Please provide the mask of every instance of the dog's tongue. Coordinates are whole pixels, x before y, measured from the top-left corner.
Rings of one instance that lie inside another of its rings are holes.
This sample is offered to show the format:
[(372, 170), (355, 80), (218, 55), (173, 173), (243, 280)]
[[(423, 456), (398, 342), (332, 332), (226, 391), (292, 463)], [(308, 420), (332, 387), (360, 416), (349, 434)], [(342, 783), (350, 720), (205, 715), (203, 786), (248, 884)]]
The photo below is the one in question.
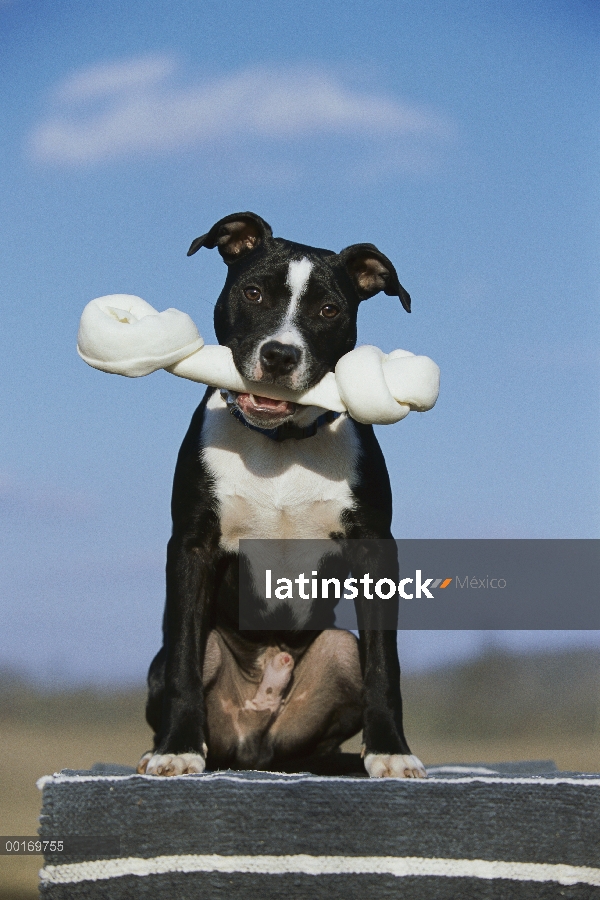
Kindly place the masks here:
[(237, 398), (237, 403), (243, 412), (256, 412), (277, 417), (284, 415), (289, 415), (293, 413), (296, 405), (290, 402), (282, 400), (277, 400), (250, 393), (240, 393)]

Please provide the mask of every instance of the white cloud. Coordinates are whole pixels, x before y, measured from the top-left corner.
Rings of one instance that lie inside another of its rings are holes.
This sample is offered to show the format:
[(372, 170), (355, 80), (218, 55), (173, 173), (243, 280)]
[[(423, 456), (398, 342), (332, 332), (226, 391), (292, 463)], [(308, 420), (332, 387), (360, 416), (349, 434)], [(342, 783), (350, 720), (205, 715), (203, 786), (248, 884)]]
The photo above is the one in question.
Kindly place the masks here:
[(87, 69), (68, 78), (59, 86), (56, 92), (57, 99), (65, 101), (84, 101), (104, 96), (142, 89), (163, 81), (175, 68), (174, 61), (167, 56), (155, 56), (111, 64), (103, 64)]
[(313, 135), (333, 134), (380, 139), (406, 136), (446, 137), (451, 132), (449, 125), (428, 111), (376, 94), (362, 93), (345, 86), (332, 75), (295, 69), (253, 69), (183, 87), (174, 83), (175, 62), (164, 55), (93, 67), (68, 78), (56, 89), (53, 113), (33, 131), (29, 141), (29, 152), (37, 161), (64, 164), (90, 163), (143, 152), (167, 152), (186, 147), (256, 139), (295, 140)]

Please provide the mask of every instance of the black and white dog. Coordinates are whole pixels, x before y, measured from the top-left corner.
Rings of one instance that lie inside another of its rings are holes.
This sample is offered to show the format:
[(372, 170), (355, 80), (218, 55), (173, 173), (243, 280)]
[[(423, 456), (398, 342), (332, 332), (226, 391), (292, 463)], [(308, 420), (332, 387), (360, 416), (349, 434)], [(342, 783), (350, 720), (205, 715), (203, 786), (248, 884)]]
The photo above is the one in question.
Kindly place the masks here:
[[(247, 393), (234, 394), (209, 388), (195, 414), (178, 456), (172, 499), (173, 532), (167, 550), (167, 593), (163, 627), (165, 643), (150, 666), (147, 718), (155, 733), (153, 751), (142, 756), (137, 771), (155, 775), (198, 773), (206, 768), (277, 768), (328, 754), (363, 727), (364, 764), (370, 776), (426, 777), (423, 764), (411, 753), (403, 732), (399, 666), (395, 631), (363, 630), (358, 641), (349, 631), (238, 631), (238, 550), (240, 538), (300, 538), (339, 539), (391, 538), (392, 499), (387, 469), (372, 428), (321, 409)], [(251, 382), (303, 391), (317, 384), (355, 344), (358, 304), (381, 291), (397, 297), (408, 312), (411, 302), (390, 261), (371, 244), (352, 245), (338, 254), (273, 237), (269, 224), (250, 212), (226, 216), (190, 245), (189, 256), (202, 247), (217, 248), (229, 269), (214, 311), (217, 341), (230, 348), (238, 371)]]

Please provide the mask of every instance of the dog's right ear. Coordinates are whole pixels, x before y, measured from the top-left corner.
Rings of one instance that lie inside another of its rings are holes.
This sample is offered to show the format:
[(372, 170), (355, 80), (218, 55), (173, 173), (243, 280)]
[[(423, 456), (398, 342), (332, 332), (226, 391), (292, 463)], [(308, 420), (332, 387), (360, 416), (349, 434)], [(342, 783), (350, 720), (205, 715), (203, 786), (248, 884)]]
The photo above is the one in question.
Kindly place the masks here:
[(208, 233), (197, 238), (193, 241), (186, 255), (191, 256), (202, 247), (212, 249), (216, 247), (227, 265), (237, 262), (272, 237), (272, 229), (261, 217), (251, 212), (243, 212), (229, 215), (221, 219), (212, 227)]

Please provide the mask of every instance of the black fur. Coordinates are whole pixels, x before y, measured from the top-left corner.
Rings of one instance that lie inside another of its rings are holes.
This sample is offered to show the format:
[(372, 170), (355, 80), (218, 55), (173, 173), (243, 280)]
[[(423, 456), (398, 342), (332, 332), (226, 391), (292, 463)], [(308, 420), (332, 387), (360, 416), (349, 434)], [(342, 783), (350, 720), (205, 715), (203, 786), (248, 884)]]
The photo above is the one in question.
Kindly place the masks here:
[[(202, 675), (207, 638), (211, 629), (218, 628), (250, 655), (259, 646), (273, 642), (301, 653), (313, 642), (318, 632), (238, 632), (238, 556), (220, 547), (220, 521), (212, 478), (202, 460), (203, 428), (206, 404), (214, 389), (209, 389), (194, 415), (180, 450), (174, 478), (172, 501), (173, 529), (167, 552), (167, 594), (163, 625), (164, 645), (150, 666), (147, 718), (155, 733), (154, 750), (158, 753), (201, 753), (205, 741), (209, 748), (209, 765), (235, 764), (236, 760), (212, 760), (204, 703)], [(371, 244), (355, 245), (338, 254), (274, 238), (269, 225), (251, 212), (226, 217), (190, 246), (189, 256), (201, 247), (218, 248), (228, 266), (227, 278), (215, 310), (215, 329), (219, 342), (231, 348), (238, 369), (246, 375), (258, 342), (273, 332), (290, 293), (284, 281), (290, 261), (305, 257), (313, 263), (309, 286), (302, 298), (301, 325), (305, 371), (303, 388), (315, 385), (355, 343), (358, 303), (381, 290), (399, 297), (409, 312), (410, 298), (399, 282), (393, 264)], [(377, 621), (369, 618), (369, 629), (360, 632), (360, 655), (363, 678), (363, 732), (367, 752), (410, 754), (403, 731), (399, 667), (395, 632), (376, 629)], [(342, 531), (335, 539), (391, 539), (392, 497), (387, 469), (372, 427), (352, 422), (362, 448), (354, 491), (356, 503), (342, 515)], [(289, 371), (264, 371), (263, 383), (287, 384)], [(261, 291), (260, 308), (248, 301), (244, 293), (250, 284)], [(323, 304), (334, 304), (339, 311), (332, 320), (322, 316)], [(387, 562), (387, 573), (398, 572), (395, 551)], [(363, 569), (372, 571), (373, 561), (365, 556)], [(372, 611), (358, 609), (359, 615), (372, 616)], [(360, 578), (355, 562), (351, 574)]]

